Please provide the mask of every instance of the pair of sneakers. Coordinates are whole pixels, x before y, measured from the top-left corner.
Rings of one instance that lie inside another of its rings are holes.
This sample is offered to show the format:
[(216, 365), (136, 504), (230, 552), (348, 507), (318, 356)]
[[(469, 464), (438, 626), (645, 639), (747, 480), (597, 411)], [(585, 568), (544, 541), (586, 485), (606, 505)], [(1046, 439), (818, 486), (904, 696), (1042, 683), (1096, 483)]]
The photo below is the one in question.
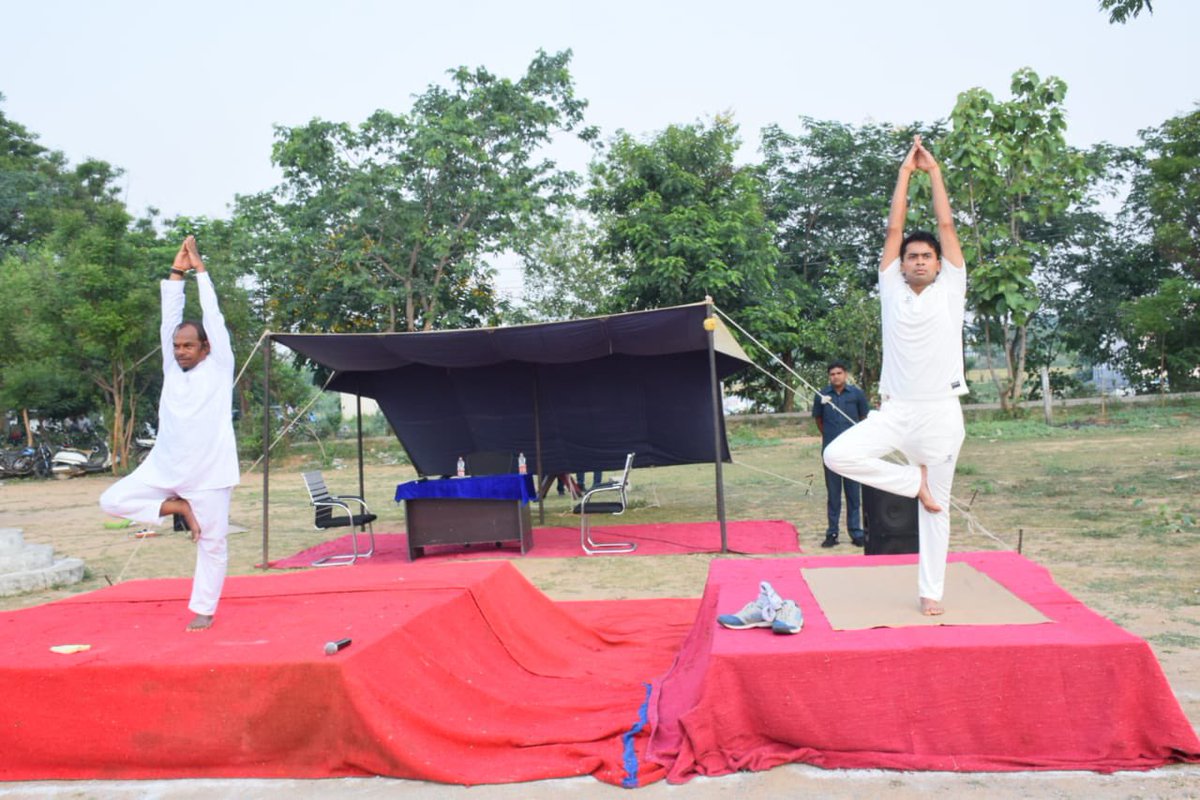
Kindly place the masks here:
[(776, 634), (795, 634), (800, 632), (803, 626), (803, 614), (794, 601), (781, 598), (768, 581), (761, 581), (759, 597), (744, 606), (740, 611), (734, 614), (722, 614), (717, 617), (717, 622), (725, 628), (737, 630), (768, 627)]

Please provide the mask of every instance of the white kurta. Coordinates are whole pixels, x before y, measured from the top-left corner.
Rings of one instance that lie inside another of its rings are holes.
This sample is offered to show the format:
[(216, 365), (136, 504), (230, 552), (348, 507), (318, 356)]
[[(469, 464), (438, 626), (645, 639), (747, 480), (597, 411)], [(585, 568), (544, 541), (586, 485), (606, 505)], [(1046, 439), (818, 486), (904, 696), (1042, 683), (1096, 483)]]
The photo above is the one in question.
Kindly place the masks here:
[[(921, 480), (919, 465), (926, 465), (929, 490), (943, 510), (935, 515), (918, 503), (919, 552), (918, 596), (941, 601), (950, 532), (949, 505), (956, 462), (965, 434), (959, 396), (967, 393), (963, 364), (962, 333), (965, 313), (966, 271), (943, 260), (939, 277), (918, 295), (905, 282), (897, 259), (879, 274), (883, 336), (883, 365), (880, 384), (882, 407), (833, 441), (824, 452), (825, 465), (840, 475), (891, 493), (914, 498), (918, 494)], [(884, 458), (895, 450), (904, 454), (909, 464), (897, 464)]]
[(164, 383), (159, 405), (159, 421), (156, 444), (146, 460), (135, 473), (146, 484), (179, 492), (231, 487), (239, 484), (240, 474), (232, 417), (232, 394), (235, 362), (230, 340), (210, 276), (206, 273), (198, 273), (196, 280), (210, 351), (205, 359), (186, 372), (175, 361), (173, 350), (174, 332), (183, 318), (185, 281), (161, 281), (162, 315), (161, 337), (163, 352)]
[(232, 390), (234, 359), (230, 340), (209, 274), (198, 273), (197, 284), (210, 351), (203, 361), (185, 373), (175, 360), (173, 350), (174, 331), (183, 318), (185, 281), (163, 281), (161, 285), (162, 313), (161, 337), (163, 353), (164, 384), (159, 406), (159, 424), (156, 443), (146, 461), (131, 474), (110, 487), (99, 500), (105, 512), (149, 524), (161, 524), (160, 509), (164, 500), (180, 497), (188, 501), (201, 529), (189, 609), (198, 614), (215, 614), (227, 569), (227, 535), (231, 494), (240, 477), (232, 419)]

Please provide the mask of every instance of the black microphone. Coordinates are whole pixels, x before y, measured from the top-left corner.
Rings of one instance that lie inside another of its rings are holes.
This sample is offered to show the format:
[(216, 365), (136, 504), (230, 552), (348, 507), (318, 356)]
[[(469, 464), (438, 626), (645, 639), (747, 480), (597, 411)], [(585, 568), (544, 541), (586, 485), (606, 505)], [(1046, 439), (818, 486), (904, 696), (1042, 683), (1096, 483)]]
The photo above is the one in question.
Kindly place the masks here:
[(349, 638), (345, 638), (329, 642), (325, 644), (324, 651), (326, 655), (332, 655), (344, 649), (350, 645), (352, 640)]

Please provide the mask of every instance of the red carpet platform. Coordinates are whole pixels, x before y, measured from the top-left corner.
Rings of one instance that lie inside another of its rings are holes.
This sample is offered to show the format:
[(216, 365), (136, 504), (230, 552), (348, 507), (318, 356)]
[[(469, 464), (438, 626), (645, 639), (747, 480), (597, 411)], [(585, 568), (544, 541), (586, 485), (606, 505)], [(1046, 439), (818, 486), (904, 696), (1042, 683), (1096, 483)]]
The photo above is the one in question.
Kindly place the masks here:
[[(666, 770), (641, 758), (648, 732), (640, 724), (650, 680), (665, 671), (695, 619), (696, 599), (554, 604), (538, 591), (507, 561), (357, 569), (335, 569), (229, 579), (214, 629), (186, 634), (188, 580), (137, 581), (38, 607), (0, 614), (1, 779), (142, 779), (200, 777), (322, 777), (382, 775), (464, 784), (513, 782), (591, 774), (603, 781), (633, 785), (662, 778)], [(62, 644), (91, 644), (89, 651), (64, 656), (48, 649)], [(349, 648), (327, 657), (324, 644), (347, 636)]]
[[(913, 770), (990, 771), (1069, 769), (1101, 771), (1153, 768), (1174, 761), (1200, 761), (1200, 741), (1182, 712), (1148, 644), (1086, 608), (1054, 584), (1047, 571), (1012, 552), (952, 554), (951, 562), (965, 561), (1051, 620), (1044, 624), (928, 626), (834, 631), (802, 577), (801, 568), (910, 564), (916, 556), (714, 560), (696, 624), (670, 671), (655, 686), (651, 707), (652, 736), (647, 755), (663, 766), (670, 782), (801, 762), (828, 768), (883, 768)], [(805, 628), (798, 635), (775, 635), (764, 629), (729, 631), (715, 624), (716, 614), (735, 611), (757, 595), (760, 580), (770, 581), (782, 597), (794, 599), (804, 612)]]
[[(630, 525), (593, 526), (593, 537), (600, 541), (629, 541), (638, 543), (637, 551), (625, 555), (658, 555), (721, 551), (720, 524), (713, 522)], [(789, 522), (780, 520), (728, 521), (727, 536), (730, 551), (739, 554), (767, 554), (800, 553), (796, 528)], [(525, 557), (551, 557), (558, 558), (583, 556), (578, 527), (550, 527), (533, 529), (533, 545)], [(459, 546), (427, 547), (425, 556), (418, 559), (419, 563), (476, 558), (506, 558), (521, 557), (519, 547), (514, 543), (506, 547), (478, 546), (471, 547)], [(272, 568), (303, 568), (328, 555), (351, 552), (350, 539), (348, 534), (270, 563)], [(408, 562), (406, 534), (382, 533), (376, 535), (376, 555), (357, 564)], [(367, 548), (366, 536), (360, 534), (360, 550)]]

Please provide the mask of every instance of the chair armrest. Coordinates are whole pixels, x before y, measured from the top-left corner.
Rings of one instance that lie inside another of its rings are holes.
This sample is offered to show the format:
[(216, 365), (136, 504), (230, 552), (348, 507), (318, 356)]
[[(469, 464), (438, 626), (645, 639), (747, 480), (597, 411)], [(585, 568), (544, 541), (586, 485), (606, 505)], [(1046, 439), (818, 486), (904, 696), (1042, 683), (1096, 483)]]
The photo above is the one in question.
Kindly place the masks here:
[(357, 502), (365, 513), (370, 513), (369, 509), (364, 499), (358, 496), (348, 495), (339, 495), (337, 496), (333, 496), (331, 499), (344, 502), (345, 501), (352, 501)]
[(606, 492), (618, 491), (623, 493), (623, 484), (619, 482), (614, 482), (610, 484), (606, 484), (594, 487), (585, 493), (581, 499), (580, 504), (581, 510), (586, 510), (586, 505), (592, 496)]
[(331, 496), (328, 500), (313, 500), (312, 505), (314, 509), (325, 508), (338, 508), (344, 511), (350, 518), (354, 515), (347, 503), (341, 502), (339, 498)]

